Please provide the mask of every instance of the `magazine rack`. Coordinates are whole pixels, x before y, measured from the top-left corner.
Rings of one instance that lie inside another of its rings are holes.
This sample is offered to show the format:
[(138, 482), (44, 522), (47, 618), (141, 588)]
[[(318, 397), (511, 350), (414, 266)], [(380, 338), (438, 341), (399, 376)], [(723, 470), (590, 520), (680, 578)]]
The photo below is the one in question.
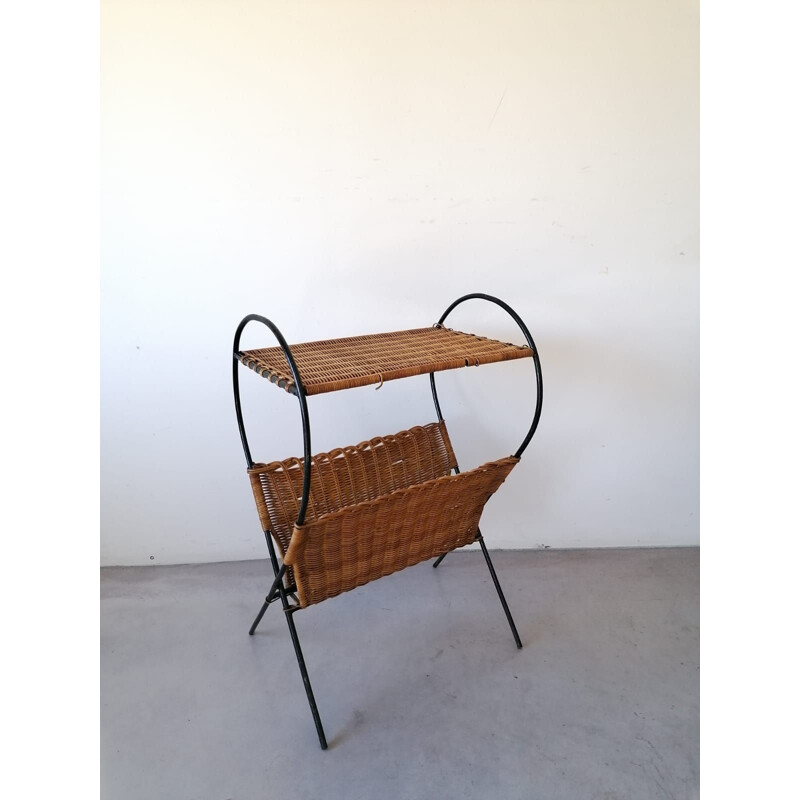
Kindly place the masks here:
[[(521, 457), (538, 425), (542, 404), (541, 364), (532, 337), (521, 319), (505, 302), (485, 294), (467, 294), (451, 304), (434, 327), (307, 343), (289, 346), (275, 324), (260, 315), (249, 315), (238, 325), (233, 342), (233, 385), (236, 414), (250, 480), (275, 577), (249, 632), (252, 636), (271, 602), (281, 600), (322, 749), (327, 743), (308, 676), (292, 613), (427, 559), (435, 558), (434, 567), (452, 550), (478, 541), (518, 648), (523, 647), (478, 526), (483, 507)], [(538, 393), (532, 424), (515, 454), (460, 473), (440, 407), (433, 373), (438, 371), (521, 358), (533, 358)], [(316, 455), (311, 454), (308, 396), (372, 384), (429, 372), (437, 422)], [(304, 446), (303, 457), (265, 463), (253, 462), (245, 430), (239, 392), (240, 362), (299, 399)], [(501, 306), (517, 323), (528, 344), (520, 346), (447, 329), (442, 324), (455, 307), (469, 299), (483, 299)], [(246, 351), (238, 349), (242, 331), (251, 320), (267, 325), (279, 343), (277, 347)], [(275, 543), (282, 559), (279, 565)]]

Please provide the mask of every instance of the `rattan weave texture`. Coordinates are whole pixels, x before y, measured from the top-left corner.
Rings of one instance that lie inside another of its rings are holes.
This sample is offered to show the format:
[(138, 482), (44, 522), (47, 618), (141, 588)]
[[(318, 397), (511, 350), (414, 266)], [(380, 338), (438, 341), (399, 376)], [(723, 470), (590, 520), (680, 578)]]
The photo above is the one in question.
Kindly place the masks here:
[[(426, 328), (304, 343), (290, 346), (307, 395), (311, 395), (351, 388), (432, 372), (533, 356), (530, 348), (436, 326)], [(297, 393), (285, 356), (279, 346), (242, 352), (236, 355), (242, 363), (291, 393)]]
[(305, 523), (298, 528), (295, 524), (302, 492), (303, 460), (295, 458), (268, 464), (256, 464), (248, 471), (262, 526), (274, 534), (286, 564), (291, 568), (301, 606), (305, 607), (473, 541), (484, 505), (519, 460), (511, 456), (457, 475), (450, 474), (456, 462), (444, 422), (422, 426), (312, 457), (310, 498)]

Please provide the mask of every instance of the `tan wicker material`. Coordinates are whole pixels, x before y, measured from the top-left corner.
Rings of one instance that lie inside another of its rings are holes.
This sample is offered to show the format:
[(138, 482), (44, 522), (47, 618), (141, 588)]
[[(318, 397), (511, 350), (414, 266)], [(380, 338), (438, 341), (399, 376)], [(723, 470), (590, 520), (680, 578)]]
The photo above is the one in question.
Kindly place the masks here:
[[(510, 344), (437, 326), (411, 330), (297, 344), (290, 347), (307, 394), (311, 395), (368, 385), (425, 373), (528, 357), (533, 357), (530, 347)], [(285, 356), (279, 346), (241, 352), (238, 356), (242, 363), (291, 393), (297, 393)]]
[(294, 570), (301, 606), (305, 607), (474, 541), (482, 510), (486, 502), (504, 480), (519, 459), (508, 457), (464, 473), (431, 480), (331, 514), (296, 529), (285, 560)]
[(295, 524), (302, 492), (303, 459), (295, 459), (256, 465), (248, 471), (263, 528), (274, 533), (285, 562), (292, 570), (300, 604), (304, 607), (474, 541), (483, 506), (519, 460), (510, 456), (458, 475), (449, 474), (456, 464), (444, 422), (431, 424), (312, 457), (310, 498), (305, 522), (299, 529)]

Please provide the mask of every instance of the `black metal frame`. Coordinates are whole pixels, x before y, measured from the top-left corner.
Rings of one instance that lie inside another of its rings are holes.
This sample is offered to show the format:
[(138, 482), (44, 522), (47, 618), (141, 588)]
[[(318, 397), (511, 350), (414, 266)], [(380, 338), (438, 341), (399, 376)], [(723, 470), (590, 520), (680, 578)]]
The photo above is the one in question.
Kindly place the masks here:
[[(298, 526), (303, 524), (310, 492), (311, 447), (309, 417), (305, 389), (289, 346), (279, 330), (271, 321), (262, 316), (253, 314), (244, 318), (237, 328), (233, 344), (233, 390), (238, 425), (248, 469), (252, 468), (253, 463), (244, 425), (239, 388), (238, 354), (241, 335), (247, 324), (252, 321), (257, 321), (267, 326), (275, 336), (285, 356), (296, 387), (296, 392), (300, 405), (304, 444), (304, 468), (303, 489), (297, 521)], [(289, 605), (288, 597), (295, 587), (284, 586), (285, 564), (279, 566), (270, 530), (264, 530), (275, 579), (256, 618), (248, 633), (253, 635), (269, 605), (280, 597), (310, 707), (322, 750), (326, 750), (328, 746), (308, 674), (293, 617), (293, 613), (300, 605)]]
[[(473, 299), (479, 299), (489, 301), (503, 308), (516, 322), (523, 334), (529, 347), (532, 351), (537, 387), (537, 401), (533, 419), (528, 432), (513, 456), (520, 458), (530, 442), (538, 426), (541, 414), (543, 390), (541, 367), (537, 349), (528, 328), (520, 317), (508, 304), (496, 297), (481, 293), (474, 293), (463, 296), (451, 304), (437, 322), (437, 326), (442, 326), (448, 315), (461, 303)], [(492, 563), (481, 532), (478, 527), (476, 539), (479, 543), (517, 646), (521, 650), (522, 644), (509, 608)], [(435, 380), (435, 373), (430, 373), (430, 382), (433, 401), (439, 422), (443, 421)], [(437, 568), (448, 553), (444, 553), (436, 559), (432, 567)], [(457, 474), (461, 471), (457, 465), (454, 469)]]
[[(242, 413), (239, 386), (239, 346), (243, 330), (251, 321), (259, 322), (268, 327), (275, 337), (285, 357), (294, 382), (293, 392), (299, 399), (303, 436), (304, 468), (301, 502), (297, 520), (298, 527), (304, 523), (310, 492), (311, 450), (310, 426), (306, 391), (289, 346), (278, 328), (269, 319), (252, 313), (242, 320), (236, 330), (233, 343), (233, 362), (232, 369), (233, 391), (237, 422), (248, 469), (252, 468), (253, 464)], [(286, 565), (278, 563), (271, 531), (264, 530), (265, 537), (274, 574), (274, 580), (266, 595), (265, 600), (250, 628), (249, 634), (253, 635), (269, 606), (280, 597), (321, 747), (327, 749), (327, 743), (292, 615), (300, 608), (299, 603), (290, 604), (288, 598), (297, 590), (295, 585), (285, 585)], [(515, 454), (515, 458), (520, 458), (535, 432), (539, 422), (542, 404), (542, 377), (538, 352), (528, 329), (517, 313), (502, 300), (486, 294), (472, 293), (461, 297), (450, 305), (435, 325), (440, 328), (452, 310), (466, 300), (481, 299), (495, 303), (504, 309), (519, 326), (532, 352), (537, 384), (537, 401), (533, 421), (525, 438)], [(479, 543), (517, 646), (521, 648), (522, 644), (480, 530), (478, 527), (476, 539)], [(432, 395), (439, 422), (443, 421), (433, 372), (430, 377)], [(438, 557), (433, 565), (437, 568), (447, 553)], [(459, 473), (459, 468), (455, 465), (454, 472)]]

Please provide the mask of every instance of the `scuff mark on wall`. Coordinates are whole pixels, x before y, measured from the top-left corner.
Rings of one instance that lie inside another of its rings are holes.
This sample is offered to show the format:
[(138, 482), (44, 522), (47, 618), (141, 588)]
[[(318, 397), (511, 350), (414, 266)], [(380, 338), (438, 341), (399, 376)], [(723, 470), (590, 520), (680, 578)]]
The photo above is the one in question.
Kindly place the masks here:
[(489, 124), (487, 130), (487, 134), (490, 130), (497, 115), (502, 104), (507, 90), (507, 85), (503, 91), (499, 101), (492, 117)]

